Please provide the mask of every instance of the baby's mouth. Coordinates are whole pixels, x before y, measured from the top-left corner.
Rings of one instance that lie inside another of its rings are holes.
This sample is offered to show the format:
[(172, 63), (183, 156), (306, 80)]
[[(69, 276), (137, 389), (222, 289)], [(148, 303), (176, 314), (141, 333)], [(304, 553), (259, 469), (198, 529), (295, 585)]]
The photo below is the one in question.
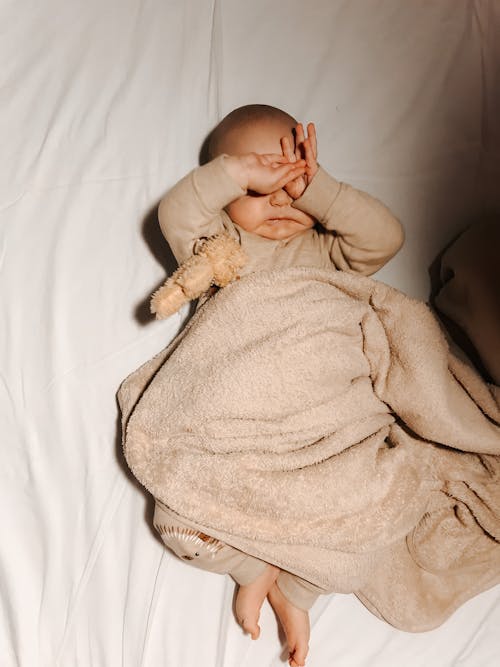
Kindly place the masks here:
[(269, 220), (273, 222), (288, 221), (294, 220), (296, 219), (292, 216), (285, 213), (283, 213), (279, 215), (272, 216), (267, 220)]
[(282, 216), (283, 217), (272, 218), (268, 218), (267, 222), (272, 225), (276, 225), (280, 223), (288, 222), (288, 223), (292, 222), (298, 224), (300, 224), (300, 222), (292, 217)]

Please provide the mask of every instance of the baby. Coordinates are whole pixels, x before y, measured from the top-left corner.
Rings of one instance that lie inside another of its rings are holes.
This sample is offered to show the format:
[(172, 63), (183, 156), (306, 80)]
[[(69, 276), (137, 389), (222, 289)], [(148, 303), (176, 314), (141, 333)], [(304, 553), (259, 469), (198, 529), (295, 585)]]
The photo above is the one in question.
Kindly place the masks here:
[[(159, 218), (161, 229), (180, 265), (196, 252), (200, 240), (225, 231), (238, 240), (249, 259), (240, 274), (299, 265), (349, 271), (369, 275), (381, 268), (400, 248), (404, 238), (401, 225), (383, 204), (369, 195), (333, 178), (317, 163), (317, 141), (314, 123), (308, 124), (306, 133), (301, 123), (283, 111), (266, 105), (249, 105), (235, 110), (223, 119), (208, 138), (208, 163), (194, 170), (173, 187), (160, 203)], [(308, 611), (319, 594), (328, 592), (292, 574), (235, 549), (199, 531), (186, 519), (177, 515), (157, 499), (153, 523), (166, 545), (182, 558), (203, 569), (230, 574), (239, 585), (235, 610), (238, 621), (254, 640), (259, 636), (258, 618), (266, 596), (282, 624), (287, 640), (291, 667), (304, 665), (308, 649), (309, 633)], [(208, 298), (208, 294), (200, 299), (198, 307)]]

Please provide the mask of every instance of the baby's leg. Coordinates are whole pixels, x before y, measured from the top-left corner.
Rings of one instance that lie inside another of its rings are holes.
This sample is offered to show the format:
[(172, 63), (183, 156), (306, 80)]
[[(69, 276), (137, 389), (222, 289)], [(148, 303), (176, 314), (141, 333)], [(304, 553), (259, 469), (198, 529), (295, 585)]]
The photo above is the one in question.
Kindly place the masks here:
[(252, 639), (257, 639), (260, 634), (260, 629), (258, 622), (262, 605), (271, 588), (275, 582), (280, 571), (278, 567), (268, 564), (260, 576), (249, 584), (239, 586), (236, 601), (236, 615), (238, 622), (243, 628), (247, 632), (251, 635)]
[(294, 606), (279, 589), (278, 585), (275, 582), (269, 591), (268, 598), (279, 619), (286, 636), (289, 652), (289, 661), (290, 667), (301, 667), (305, 665), (305, 661), (308, 651), (308, 646), (310, 635), (310, 625), (308, 612)]

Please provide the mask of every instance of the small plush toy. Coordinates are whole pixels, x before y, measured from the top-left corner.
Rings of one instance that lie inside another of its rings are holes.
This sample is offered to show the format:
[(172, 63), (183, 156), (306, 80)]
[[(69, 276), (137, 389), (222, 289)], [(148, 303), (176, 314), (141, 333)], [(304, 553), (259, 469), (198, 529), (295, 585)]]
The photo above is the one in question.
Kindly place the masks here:
[(213, 285), (223, 287), (239, 277), (239, 270), (244, 266), (248, 259), (237, 240), (228, 233), (224, 232), (197, 242), (195, 249), (195, 253), (182, 264), (152, 296), (150, 304), (151, 312), (155, 314), (157, 319), (163, 319), (178, 311), (181, 306), (191, 300), (198, 298)]

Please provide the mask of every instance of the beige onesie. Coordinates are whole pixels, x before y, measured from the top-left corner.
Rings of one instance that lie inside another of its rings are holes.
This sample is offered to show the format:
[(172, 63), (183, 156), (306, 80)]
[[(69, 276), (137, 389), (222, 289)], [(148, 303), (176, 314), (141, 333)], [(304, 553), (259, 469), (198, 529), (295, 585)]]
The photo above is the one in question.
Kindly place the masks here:
[[(333, 178), (321, 167), (301, 197), (293, 202), (293, 206), (313, 216), (318, 223), (315, 227), (280, 241), (267, 239), (248, 232), (231, 221), (224, 207), (245, 193), (224, 168), (225, 155), (221, 155), (207, 164), (192, 171), (172, 188), (162, 200), (159, 207), (159, 220), (161, 229), (179, 264), (195, 253), (198, 240), (226, 231), (239, 241), (250, 260), (241, 271), (241, 276), (255, 271), (298, 266), (308, 266), (353, 271), (368, 276), (381, 268), (401, 247), (404, 237), (400, 223), (382, 203), (369, 195)], [(166, 545), (180, 557), (196, 566), (210, 571), (230, 574), (240, 586), (250, 583), (262, 573), (266, 563), (200, 532), (156, 499), (154, 525)], [(280, 571), (277, 582), (281, 591), (296, 607), (308, 610), (319, 594), (328, 592), (288, 572)], [(199, 299), (198, 308), (207, 299), (208, 295)]]

